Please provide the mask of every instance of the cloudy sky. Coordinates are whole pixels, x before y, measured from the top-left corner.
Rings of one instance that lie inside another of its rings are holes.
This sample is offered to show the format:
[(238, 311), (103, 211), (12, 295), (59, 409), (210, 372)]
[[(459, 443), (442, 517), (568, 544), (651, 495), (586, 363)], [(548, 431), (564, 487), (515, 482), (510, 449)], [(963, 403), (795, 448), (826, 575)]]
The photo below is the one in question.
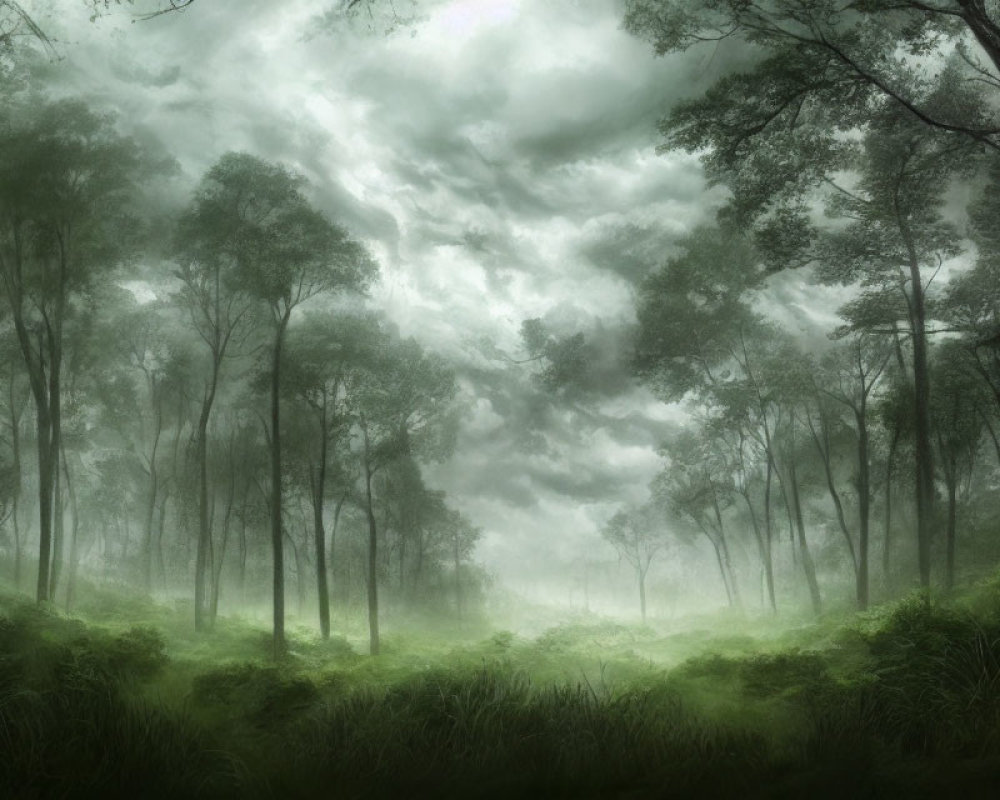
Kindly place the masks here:
[[(654, 59), (650, 47), (621, 31), (621, 7), (613, 0), (423, 0), (421, 20), (384, 35), (388, 17), (318, 24), (331, 0), (216, 0), (194, 4), (189, 11), (133, 24), (128, 12), (114, 11), (91, 25), (81, 2), (62, 1), (48, 22), (60, 35), (62, 85), (118, 110), (124, 125), (162, 140), (183, 166), (174, 191), (183, 192), (226, 150), (239, 149), (285, 162), (309, 178), (321, 206), (372, 245), (384, 271), (374, 299), (404, 331), (455, 362), (469, 411), (455, 457), (428, 470), (427, 477), (487, 532), (477, 558), (523, 590), (551, 565), (570, 564), (582, 554), (613, 560), (597, 531), (621, 502), (642, 500), (659, 463), (655, 448), (677, 415), (631, 382), (623, 365), (636, 279), (668, 253), (671, 241), (705, 218), (717, 196), (706, 188), (696, 159), (682, 154), (656, 155), (656, 121), (677, 99), (705, 89), (732, 57), (712, 47), (680, 58)], [(602, 345), (602, 392), (585, 404), (553, 403), (531, 383), (531, 365), (513, 366), (497, 356), (523, 357), (518, 335), (521, 320), (540, 316), (558, 333), (582, 332)], [(407, 14), (409, 0), (396, 0), (398, 10)]]

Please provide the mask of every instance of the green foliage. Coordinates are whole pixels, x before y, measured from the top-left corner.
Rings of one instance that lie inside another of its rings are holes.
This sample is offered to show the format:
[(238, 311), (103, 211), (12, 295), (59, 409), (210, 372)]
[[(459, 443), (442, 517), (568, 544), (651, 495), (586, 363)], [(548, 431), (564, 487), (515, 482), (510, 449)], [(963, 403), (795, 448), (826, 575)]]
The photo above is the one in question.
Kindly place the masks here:
[(235, 783), (231, 762), (209, 747), (202, 733), (183, 715), (165, 707), (148, 705), (131, 697), (127, 687), (154, 677), (167, 665), (163, 637), (152, 628), (134, 627), (116, 636), (34, 606), (15, 605), (0, 615), (0, 753), (0, 795), (8, 797), (62, 796), (224, 797)]
[[(219, 664), (219, 652), (192, 650), (174, 634), (166, 638), (146, 625), (106, 632), (39, 607), (0, 600), (0, 748), (0, 792), (7, 796), (75, 796), (312, 797), (330, 792), (359, 797), (706, 797), (944, 796), (956, 785), (971, 796), (982, 796), (1000, 752), (1000, 595), (995, 577), (948, 607), (921, 595), (869, 612), (846, 625), (815, 625), (765, 638), (729, 637), (698, 629), (661, 639), (657, 631), (594, 619), (552, 627), (532, 642), (505, 630), (462, 648), (390, 634), (381, 658), (354, 656), (349, 646), (290, 637), (291, 656), (278, 663), (257, 659)], [(628, 673), (629, 653), (662, 647), (695, 654), (667, 672), (652, 663)], [(591, 676), (580, 667), (596, 656), (608, 660)], [(186, 659), (165, 659), (164, 650), (188, 652)]]
[(280, 668), (275, 666), (261, 666), (252, 662), (225, 666), (210, 670), (195, 677), (192, 684), (192, 698), (196, 703), (207, 706), (217, 705), (222, 706), (234, 716), (242, 716), (260, 726), (273, 726), (296, 715), (317, 700), (318, 692), (314, 684), (306, 678), (286, 676)]

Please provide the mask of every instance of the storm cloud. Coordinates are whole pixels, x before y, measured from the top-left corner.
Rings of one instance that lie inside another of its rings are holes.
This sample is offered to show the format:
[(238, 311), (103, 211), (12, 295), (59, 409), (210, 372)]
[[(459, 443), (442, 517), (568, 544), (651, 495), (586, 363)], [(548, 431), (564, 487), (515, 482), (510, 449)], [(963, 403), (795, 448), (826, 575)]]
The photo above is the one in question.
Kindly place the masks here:
[[(524, 542), (532, 541), (541, 562), (571, 558), (622, 501), (643, 499), (660, 462), (656, 448), (681, 417), (632, 381), (627, 368), (635, 282), (671, 253), (672, 242), (706, 219), (718, 197), (707, 189), (695, 156), (656, 154), (656, 122), (678, 99), (703, 89), (725, 66), (712, 50), (663, 59), (622, 30), (619, 4), (594, 0), (452, 0), (424, 4), (420, 20), (386, 35), (355, 25), (318, 25), (328, 2), (247, 0), (238, 3), (204, 3), (188, 12), (133, 24), (124, 10), (91, 22), (68, 11), (48, 20), (59, 27), (63, 61), (52, 67), (64, 92), (82, 94), (118, 111), (122, 127), (160, 139), (181, 165), (173, 190), (181, 197), (221, 154), (234, 148), (284, 162), (307, 178), (317, 204), (371, 245), (384, 270), (372, 298), (403, 331), (453, 361), (460, 376), (466, 415), (454, 456), (428, 470), (428, 479), (486, 531), (477, 557), (503, 576), (521, 564)], [(541, 318), (557, 335), (579, 332), (604, 348), (595, 355), (592, 391), (572, 402), (544, 394), (529, 365), (511, 365), (523, 355), (519, 327), (528, 318)]]

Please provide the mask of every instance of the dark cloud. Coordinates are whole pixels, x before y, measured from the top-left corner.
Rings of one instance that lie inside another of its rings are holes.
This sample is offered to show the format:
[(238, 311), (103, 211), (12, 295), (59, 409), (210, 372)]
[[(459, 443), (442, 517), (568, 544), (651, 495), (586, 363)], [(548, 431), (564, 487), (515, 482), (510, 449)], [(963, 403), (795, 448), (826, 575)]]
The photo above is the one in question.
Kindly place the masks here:
[[(619, 4), (598, 0), (436, 0), (420, 4), (428, 19), (391, 37), (315, 24), (331, 3), (320, 0), (245, 0), (239, 3), (208, 3), (146, 23), (131, 24), (127, 15), (111, 15), (96, 25), (64, 19), (77, 34), (57, 70), (65, 91), (81, 93), (119, 111), (124, 126), (158, 137), (182, 165), (177, 191), (187, 188), (227, 149), (246, 150), (290, 165), (308, 179), (318, 204), (372, 246), (383, 264), (383, 277), (372, 298), (402, 329), (456, 364), (469, 410), (453, 459), (428, 469), (428, 478), (488, 531), (480, 556), (501, 573), (519, 567), (525, 543), (534, 543), (543, 562), (576, 558), (582, 542), (600, 549), (597, 531), (620, 502), (642, 500), (660, 462), (655, 450), (679, 417), (634, 383), (627, 368), (634, 282), (670, 252), (671, 242), (702, 220), (709, 204), (696, 158), (655, 155), (656, 121), (675, 100), (704, 86), (732, 57), (709, 50), (684, 58), (655, 59), (648, 46), (621, 31)], [(519, 357), (521, 321), (540, 317), (556, 336), (584, 335), (588, 363), (576, 392), (546, 393), (534, 377), (537, 365), (514, 366), (495, 353)]]

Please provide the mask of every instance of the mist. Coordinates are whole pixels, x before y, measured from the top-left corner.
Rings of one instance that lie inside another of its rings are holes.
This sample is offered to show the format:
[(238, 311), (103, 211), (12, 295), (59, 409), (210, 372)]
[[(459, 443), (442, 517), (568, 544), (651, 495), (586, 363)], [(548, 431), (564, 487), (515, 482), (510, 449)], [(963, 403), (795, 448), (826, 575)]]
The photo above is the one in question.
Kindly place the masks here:
[(1000, 241), (994, 231), (998, 201), (998, 20), (965, 4), (832, 11), (819, 1), (763, 7), (668, 0), (248, 0), (238, 3), (0, 0), (0, 751), (0, 793), (16, 797), (553, 797), (990, 796), (1000, 782), (1000, 594)]

